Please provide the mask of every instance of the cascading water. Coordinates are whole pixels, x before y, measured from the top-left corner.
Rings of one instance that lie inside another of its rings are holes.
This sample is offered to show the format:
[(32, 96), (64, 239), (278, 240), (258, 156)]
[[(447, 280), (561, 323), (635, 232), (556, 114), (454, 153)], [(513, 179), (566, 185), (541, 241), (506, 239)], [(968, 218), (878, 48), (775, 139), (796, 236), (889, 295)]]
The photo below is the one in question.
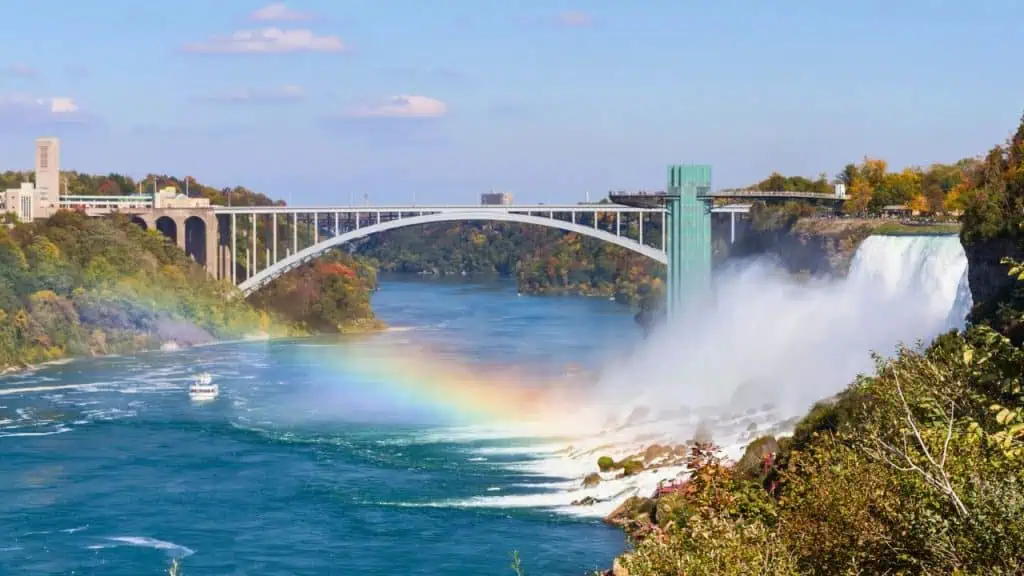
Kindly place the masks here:
[(967, 275), (967, 257), (957, 236), (870, 236), (859, 247), (852, 260), (847, 280), (848, 287), (855, 290), (878, 290), (883, 301), (904, 301), (914, 298), (920, 305), (920, 310), (928, 320), (941, 321), (942, 328), (961, 328), (972, 304)]
[[(782, 434), (815, 402), (836, 394), (858, 375), (872, 370), (871, 351), (890, 355), (899, 343), (926, 342), (948, 329), (962, 327), (971, 304), (965, 252), (956, 236), (871, 236), (858, 247), (846, 278), (798, 282), (765, 263), (754, 263), (726, 273), (717, 282), (715, 304), (688, 317), (684, 323), (663, 328), (631, 357), (607, 367), (593, 391), (593, 404), (582, 410), (596, 427), (591, 435), (573, 440), (570, 452), (551, 453), (561, 446), (547, 445), (541, 459), (524, 464), (541, 474), (576, 478), (571, 482), (553, 485), (543, 494), (477, 499), (467, 505), (502, 506), (560, 506), (565, 513), (603, 516), (629, 495), (650, 493), (659, 480), (674, 477), (683, 470), (671, 467), (621, 480), (608, 477), (595, 488), (579, 490), (579, 478), (595, 470), (596, 456), (626, 457), (654, 443), (681, 443), (693, 438), (697, 428), (704, 428), (734, 459), (752, 438), (765, 433)], [(585, 495), (601, 500), (595, 506), (568, 506)], [(581, 419), (572, 418), (574, 428)]]

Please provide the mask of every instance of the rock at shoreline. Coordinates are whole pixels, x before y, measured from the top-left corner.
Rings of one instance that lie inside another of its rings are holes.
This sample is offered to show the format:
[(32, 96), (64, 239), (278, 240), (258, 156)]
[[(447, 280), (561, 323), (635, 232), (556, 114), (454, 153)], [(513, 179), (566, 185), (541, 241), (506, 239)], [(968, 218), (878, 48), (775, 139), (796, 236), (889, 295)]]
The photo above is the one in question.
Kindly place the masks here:
[(572, 506), (587, 506), (602, 502), (602, 500), (591, 496), (588, 496), (581, 499), (570, 502)]
[(610, 571), (611, 576), (629, 576), (628, 570), (624, 567), (623, 563), (624, 559), (628, 558), (629, 554), (628, 553), (614, 559), (611, 573)]
[(599, 485), (602, 479), (599, 473), (595, 472), (587, 475), (582, 482), (582, 487), (587, 488), (593, 487)]

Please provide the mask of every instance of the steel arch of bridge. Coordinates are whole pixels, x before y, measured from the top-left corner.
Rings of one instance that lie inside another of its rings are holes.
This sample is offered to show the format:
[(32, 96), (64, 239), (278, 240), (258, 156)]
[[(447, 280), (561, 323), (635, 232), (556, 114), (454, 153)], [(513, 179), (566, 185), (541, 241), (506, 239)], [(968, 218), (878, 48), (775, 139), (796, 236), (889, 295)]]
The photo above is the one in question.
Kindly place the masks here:
[(293, 254), (258, 272), (238, 285), (243, 294), (247, 296), (282, 274), (317, 257), (326, 251), (352, 241), (389, 230), (431, 223), (465, 221), (492, 221), (531, 224), (573, 232), (605, 241), (641, 254), (663, 264), (668, 264), (666, 252), (629, 238), (591, 227), (548, 217), (535, 216), (521, 213), (490, 210), (468, 210), (464, 211), (447, 211), (400, 218), (378, 223), (348, 231), (320, 242)]

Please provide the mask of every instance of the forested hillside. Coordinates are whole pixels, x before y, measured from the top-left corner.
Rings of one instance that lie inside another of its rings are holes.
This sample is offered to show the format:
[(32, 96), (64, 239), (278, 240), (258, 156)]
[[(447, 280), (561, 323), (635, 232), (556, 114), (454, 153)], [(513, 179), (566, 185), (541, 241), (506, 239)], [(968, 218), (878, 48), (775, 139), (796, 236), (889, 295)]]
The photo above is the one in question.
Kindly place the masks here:
[(144, 231), (124, 218), (91, 219), (74, 212), (61, 212), (46, 221), (0, 227), (0, 368), (38, 362), (70, 355), (122, 353), (158, 347), (165, 342), (192, 344), (224, 338), (237, 338), (263, 331), (286, 333), (288, 329), (272, 322), (269, 315), (256, 310), (242, 299), (227, 299), (231, 286), (210, 280), (205, 271), (186, 257), (182, 251), (155, 233)]

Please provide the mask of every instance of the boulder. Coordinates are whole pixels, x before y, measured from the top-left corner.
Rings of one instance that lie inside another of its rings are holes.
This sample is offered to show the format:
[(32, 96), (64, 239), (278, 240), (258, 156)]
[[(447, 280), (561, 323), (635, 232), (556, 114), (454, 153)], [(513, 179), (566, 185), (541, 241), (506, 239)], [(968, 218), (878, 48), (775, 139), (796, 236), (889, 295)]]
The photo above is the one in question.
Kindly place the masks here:
[(624, 559), (628, 557), (628, 553), (623, 555), (615, 558), (611, 572), (612, 576), (629, 576), (628, 570), (624, 567), (623, 563)]
[(625, 477), (634, 475), (642, 472), (645, 468), (643, 462), (636, 460), (630, 460), (620, 463), (623, 470), (622, 476)]
[(601, 477), (599, 473), (591, 473), (586, 476), (582, 481), (582, 485), (584, 488), (588, 488), (596, 486), (601, 483)]
[(654, 444), (645, 449), (643, 457), (644, 461), (649, 464), (650, 462), (668, 454), (672, 453), (672, 447)]

